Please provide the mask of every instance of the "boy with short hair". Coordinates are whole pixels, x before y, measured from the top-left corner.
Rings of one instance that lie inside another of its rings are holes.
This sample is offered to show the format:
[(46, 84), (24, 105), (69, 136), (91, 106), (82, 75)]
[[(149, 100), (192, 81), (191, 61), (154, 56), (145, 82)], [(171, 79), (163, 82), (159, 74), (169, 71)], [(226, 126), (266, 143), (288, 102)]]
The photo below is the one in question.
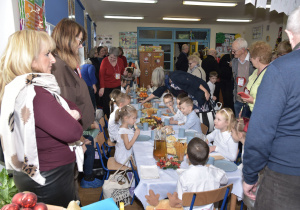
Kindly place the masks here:
[(196, 130), (198, 133), (202, 134), (199, 117), (197, 115), (193, 110), (193, 102), (191, 98), (188, 97), (182, 98), (179, 104), (182, 113), (187, 117), (186, 122), (184, 125), (179, 126), (180, 128)]
[[(199, 138), (194, 138), (188, 143), (187, 150), (187, 157), (190, 163), (188, 169), (183, 172), (180, 176), (177, 183), (177, 188), (176, 190), (178, 194), (178, 198), (182, 200), (182, 194), (185, 192), (199, 192), (208, 191), (212, 190), (217, 189), (222, 185), (227, 185), (228, 179), (224, 171), (220, 169), (213, 166), (214, 165), (205, 166), (208, 159), (209, 151), (209, 146), (204, 141)], [(213, 209), (213, 204), (207, 204), (209, 205), (195, 207), (192, 209)], [(188, 210), (189, 208), (183, 208)]]
[(167, 113), (172, 113), (174, 116), (176, 113), (176, 111), (174, 107), (173, 95), (169, 93), (168, 93), (163, 96), (163, 100), (164, 104), (168, 107)]
[(215, 84), (217, 80), (218, 74), (216, 71), (211, 71), (209, 75), (209, 81), (207, 83), (210, 89), (210, 92), (211, 98), (214, 102), (217, 99), (216, 96), (213, 95), (215, 90)]
[(133, 76), (132, 78), (133, 74), (133, 67), (128, 67), (126, 68), (127, 74), (126, 78), (125, 76), (126, 82), (126, 84), (130, 86), (131, 87), (132, 87), (134, 80)]
[(177, 104), (177, 110), (176, 114), (172, 117), (170, 119), (170, 124), (175, 124), (182, 125), (186, 123), (186, 116), (184, 115), (183, 114), (180, 109), (180, 105), (179, 105), (181, 100), (186, 97), (187, 97), (189, 96), (185, 93), (181, 93), (177, 96), (176, 100)]

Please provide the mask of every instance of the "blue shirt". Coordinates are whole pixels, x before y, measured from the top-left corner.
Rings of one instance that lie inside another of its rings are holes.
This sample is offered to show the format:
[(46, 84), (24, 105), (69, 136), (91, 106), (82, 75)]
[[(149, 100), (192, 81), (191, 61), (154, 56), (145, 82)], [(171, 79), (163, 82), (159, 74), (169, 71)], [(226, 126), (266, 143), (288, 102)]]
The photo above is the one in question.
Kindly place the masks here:
[(95, 76), (95, 67), (91, 64), (85, 64), (81, 66), (81, 73), (82, 77), (86, 83), (88, 87), (89, 85), (90, 87), (97, 83), (97, 78)]
[(196, 130), (197, 132), (201, 134), (202, 132), (200, 122), (200, 120), (196, 113), (193, 111), (188, 115), (187, 116), (186, 123), (183, 125), (178, 127), (180, 127), (180, 128)]
[(300, 90), (300, 73), (299, 66), (300, 50), (296, 50), (277, 59), (270, 64), (258, 89), (256, 100), (249, 125), (245, 143), (243, 175), (244, 179), (247, 184), (253, 184), (257, 182), (258, 178), (258, 174), (266, 165), (271, 170), (282, 174), (300, 176)]

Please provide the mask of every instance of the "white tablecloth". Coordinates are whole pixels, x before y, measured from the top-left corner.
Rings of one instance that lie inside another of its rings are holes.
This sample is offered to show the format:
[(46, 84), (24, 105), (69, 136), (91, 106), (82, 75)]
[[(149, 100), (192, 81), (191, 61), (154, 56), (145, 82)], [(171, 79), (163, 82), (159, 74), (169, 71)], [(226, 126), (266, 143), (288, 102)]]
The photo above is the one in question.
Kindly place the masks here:
[[(156, 194), (159, 193), (160, 195), (160, 199), (164, 199), (167, 198), (167, 194), (168, 192), (172, 193), (175, 192), (177, 183), (178, 177), (176, 170), (170, 169), (165, 170), (161, 169), (157, 169), (159, 170), (159, 179), (140, 179), (140, 182), (134, 192), (137, 197), (142, 203), (144, 207), (148, 206), (145, 195), (148, 195), (149, 190), (152, 189)], [(154, 141), (135, 142), (133, 146), (133, 152), (139, 174), (140, 166), (143, 165), (156, 165), (156, 162), (153, 156), (153, 147)], [(226, 172), (228, 179), (228, 184), (233, 183), (232, 193), (236, 195), (240, 200), (243, 196), (242, 181), (242, 174), (240, 170), (237, 170), (233, 172)], [(150, 135), (150, 130), (141, 132), (141, 134)], [(189, 165), (183, 162), (181, 168), (185, 168)]]

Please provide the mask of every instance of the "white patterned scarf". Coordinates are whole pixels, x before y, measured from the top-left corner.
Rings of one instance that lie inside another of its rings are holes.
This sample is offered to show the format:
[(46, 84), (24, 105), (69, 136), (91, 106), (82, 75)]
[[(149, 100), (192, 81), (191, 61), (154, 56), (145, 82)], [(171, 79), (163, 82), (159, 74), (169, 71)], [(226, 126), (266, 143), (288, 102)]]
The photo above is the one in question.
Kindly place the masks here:
[[(17, 77), (7, 85), (6, 84), (1, 106), (0, 127), (0, 137), (5, 159), (6, 169), (10, 169), (18, 171), (22, 171), (30, 176), (35, 181), (41, 185), (45, 185), (45, 178), (41, 176), (39, 169), (39, 163), (36, 138), (34, 113), (33, 108), (33, 101), (36, 94), (33, 86), (40, 86), (51, 93), (63, 108), (68, 111), (70, 109), (67, 103), (60, 95), (60, 89), (54, 75), (45, 73), (31, 73), (29, 74), (25, 74)], [(83, 152), (81, 147), (76, 147), (79, 148), (75, 150), (76, 154), (77, 164), (81, 165), (82, 169), (83, 159)], [(75, 145), (74, 142), (71, 148), (72, 152)], [(82, 160), (77, 160), (79, 155)]]

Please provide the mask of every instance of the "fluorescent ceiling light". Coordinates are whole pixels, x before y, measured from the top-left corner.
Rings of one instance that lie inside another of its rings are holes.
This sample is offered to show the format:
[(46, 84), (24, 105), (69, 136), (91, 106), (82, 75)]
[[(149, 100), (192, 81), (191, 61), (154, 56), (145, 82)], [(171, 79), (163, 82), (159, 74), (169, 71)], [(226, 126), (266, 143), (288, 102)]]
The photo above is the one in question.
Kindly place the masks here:
[(183, 21), (199, 21), (202, 19), (190, 18), (177, 18), (163, 17), (163, 20), (168, 20)]
[(130, 16), (104, 16), (104, 18), (117, 19), (144, 19), (144, 17), (140, 17)]
[(250, 22), (253, 20), (241, 19), (217, 19), (217, 21), (222, 22)]
[(157, 3), (157, 0), (101, 0), (101, 1), (116, 2), (133, 3)]
[(183, 4), (186, 5), (190, 5), (205, 6), (213, 6), (228, 7), (234, 7), (238, 4), (236, 3), (228, 3), (212, 2), (207, 2), (191, 1), (183, 1)]

